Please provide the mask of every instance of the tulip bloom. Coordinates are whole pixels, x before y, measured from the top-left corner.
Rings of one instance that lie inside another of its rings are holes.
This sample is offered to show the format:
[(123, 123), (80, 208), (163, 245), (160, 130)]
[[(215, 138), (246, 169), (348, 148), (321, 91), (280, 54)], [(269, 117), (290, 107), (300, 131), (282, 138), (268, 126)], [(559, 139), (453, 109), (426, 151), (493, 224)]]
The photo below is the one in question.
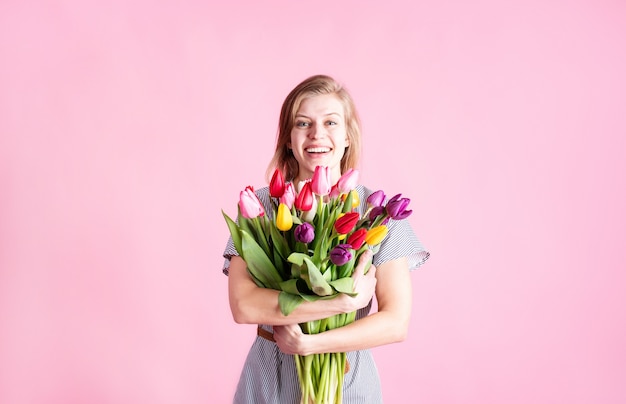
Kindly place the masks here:
[(276, 198), (282, 197), (285, 191), (285, 182), (281, 171), (277, 169), (274, 172), (270, 182), (269, 188), (270, 196)]
[(330, 258), (331, 262), (337, 266), (343, 265), (350, 261), (352, 258), (351, 246), (348, 244), (339, 244), (331, 250), (330, 254)]
[(313, 193), (317, 195), (324, 196), (329, 194), (331, 189), (331, 173), (329, 167), (323, 166), (316, 166), (311, 182), (311, 188)]
[(312, 209), (314, 199), (311, 187), (311, 182), (305, 182), (300, 191), (296, 197), (294, 203), (296, 209), (303, 211), (308, 211)]
[(385, 209), (384, 207), (380, 206), (376, 206), (372, 208), (369, 214), (369, 220), (373, 221), (379, 216), (384, 213)]
[(337, 184), (338, 189), (342, 193), (347, 193), (354, 189), (358, 182), (359, 172), (351, 167), (350, 169), (343, 174), (340, 178)]
[(365, 238), (365, 243), (371, 246), (374, 246), (382, 242), (382, 241), (386, 236), (388, 232), (388, 229), (386, 225), (379, 225), (367, 231)]
[(307, 211), (303, 211), (301, 215), (301, 219), (307, 222), (313, 222), (314, 219), (317, 213), (318, 205), (318, 199), (314, 197), (312, 199), (312, 204), (311, 208)]
[(360, 218), (359, 212), (349, 212), (339, 216), (334, 225), (336, 231), (340, 234), (345, 235), (351, 232)]
[(330, 195), (329, 195), (331, 199), (335, 199), (339, 197), (341, 193), (338, 188), (337, 185), (338, 184), (336, 184), (332, 186), (330, 193)]
[(375, 207), (382, 206), (385, 200), (385, 195), (383, 191), (382, 190), (378, 190), (368, 196), (367, 201), (367, 205)]
[(360, 228), (355, 231), (349, 236), (347, 240), (347, 244), (351, 245), (353, 249), (358, 250), (363, 244), (364, 243), (367, 232), (368, 231), (364, 228)]
[(282, 231), (286, 231), (290, 230), (293, 225), (293, 219), (289, 208), (284, 204), (280, 203), (277, 210), (276, 219), (276, 225), (278, 229)]
[(293, 183), (290, 182), (285, 185), (284, 193), (282, 195), (279, 199), (279, 203), (284, 203), (290, 210), (292, 208), (296, 197), (295, 190)]
[(389, 200), (385, 208), (386, 212), (392, 219), (397, 220), (401, 220), (407, 218), (412, 212), (412, 210), (407, 210), (406, 208), (410, 202), (410, 198), (401, 198), (401, 194), (397, 194)]
[(244, 217), (250, 219), (255, 218), (259, 216), (263, 216), (265, 212), (264, 208), (262, 204), (255, 193), (253, 187), (247, 186), (240, 194), (239, 207), (243, 216)]
[(296, 227), (294, 231), (295, 238), (298, 242), (305, 243), (309, 243), (313, 241), (315, 237), (314, 228), (310, 223), (304, 222)]

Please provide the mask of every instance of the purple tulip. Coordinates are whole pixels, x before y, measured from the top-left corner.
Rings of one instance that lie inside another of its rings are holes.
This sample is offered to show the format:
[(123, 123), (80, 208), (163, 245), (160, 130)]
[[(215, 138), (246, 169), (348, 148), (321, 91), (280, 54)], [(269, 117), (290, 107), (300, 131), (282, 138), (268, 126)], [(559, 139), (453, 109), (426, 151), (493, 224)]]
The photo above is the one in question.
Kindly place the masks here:
[(374, 220), (379, 216), (384, 213), (385, 209), (383, 206), (376, 206), (374, 207), (373, 207), (369, 214), (369, 220)]
[(412, 210), (407, 210), (406, 208), (410, 202), (410, 198), (401, 198), (401, 194), (397, 194), (389, 200), (385, 208), (387, 213), (392, 219), (397, 220), (401, 220), (407, 218), (412, 212)]
[(367, 200), (366, 200), (368, 205), (377, 207), (383, 205), (386, 196), (382, 190), (378, 190), (368, 196)]
[(308, 243), (312, 242), (315, 236), (314, 228), (309, 222), (304, 222), (296, 227), (294, 231), (294, 235), (297, 241), (303, 243)]
[(350, 244), (339, 244), (331, 250), (330, 254), (330, 258), (331, 262), (337, 266), (344, 265), (352, 259), (351, 246)]

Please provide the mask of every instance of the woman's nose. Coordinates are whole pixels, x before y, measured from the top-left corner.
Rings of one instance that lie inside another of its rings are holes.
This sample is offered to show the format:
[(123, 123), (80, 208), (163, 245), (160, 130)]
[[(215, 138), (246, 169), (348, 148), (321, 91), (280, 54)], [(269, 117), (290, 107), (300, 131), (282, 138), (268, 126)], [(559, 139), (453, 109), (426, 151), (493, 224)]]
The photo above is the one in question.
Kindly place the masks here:
[(309, 136), (313, 139), (321, 138), (325, 136), (326, 134), (326, 128), (322, 125), (314, 124), (316, 125), (313, 125), (309, 133)]

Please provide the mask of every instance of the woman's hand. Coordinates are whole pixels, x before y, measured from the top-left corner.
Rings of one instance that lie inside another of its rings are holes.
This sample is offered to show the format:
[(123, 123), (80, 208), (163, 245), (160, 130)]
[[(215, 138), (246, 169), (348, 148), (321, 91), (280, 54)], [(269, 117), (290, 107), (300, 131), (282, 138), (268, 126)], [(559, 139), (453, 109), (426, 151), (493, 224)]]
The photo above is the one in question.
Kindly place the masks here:
[(350, 309), (345, 312), (350, 312), (362, 308), (368, 305), (375, 293), (377, 284), (376, 273), (376, 268), (372, 263), (366, 275), (365, 273), (365, 268), (372, 257), (372, 251), (366, 251), (361, 256), (352, 276), (353, 280), (353, 291), (357, 294), (354, 298), (347, 295), (343, 295), (348, 302)]
[(307, 352), (305, 344), (307, 335), (303, 333), (299, 325), (297, 324), (289, 324), (291, 325), (273, 326), (274, 336), (274, 340), (281, 351), (287, 354), (307, 355), (311, 352)]

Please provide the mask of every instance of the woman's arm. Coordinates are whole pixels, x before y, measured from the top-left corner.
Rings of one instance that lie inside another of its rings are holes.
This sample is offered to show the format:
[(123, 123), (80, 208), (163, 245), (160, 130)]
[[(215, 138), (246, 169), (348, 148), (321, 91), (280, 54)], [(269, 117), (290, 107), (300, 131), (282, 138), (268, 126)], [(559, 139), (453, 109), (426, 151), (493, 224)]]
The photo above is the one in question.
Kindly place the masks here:
[(412, 288), (406, 258), (386, 262), (378, 267), (376, 273), (377, 280), (376, 295), (378, 303), (378, 311), (349, 325), (314, 335), (303, 334), (298, 326), (274, 327), (274, 338), (280, 349), (285, 353), (304, 355), (315, 353), (336, 352), (344, 352), (365, 349), (401, 341), (406, 338), (410, 319), (412, 302)]
[(354, 298), (343, 294), (335, 298), (326, 300), (320, 300), (313, 302), (304, 302), (286, 317), (281, 312), (278, 305), (278, 297), (279, 291), (257, 287), (247, 271), (245, 261), (241, 258), (236, 256), (231, 258), (229, 270), (229, 301), (232, 314), (235, 322), (245, 324), (257, 324), (280, 325), (294, 324), (328, 317), (336, 314), (350, 312), (366, 306), (371, 299), (376, 288), (376, 268), (372, 265), (367, 275), (362, 275), (366, 260), (371, 257), (371, 252), (366, 251), (355, 269), (355, 292), (359, 293)]

